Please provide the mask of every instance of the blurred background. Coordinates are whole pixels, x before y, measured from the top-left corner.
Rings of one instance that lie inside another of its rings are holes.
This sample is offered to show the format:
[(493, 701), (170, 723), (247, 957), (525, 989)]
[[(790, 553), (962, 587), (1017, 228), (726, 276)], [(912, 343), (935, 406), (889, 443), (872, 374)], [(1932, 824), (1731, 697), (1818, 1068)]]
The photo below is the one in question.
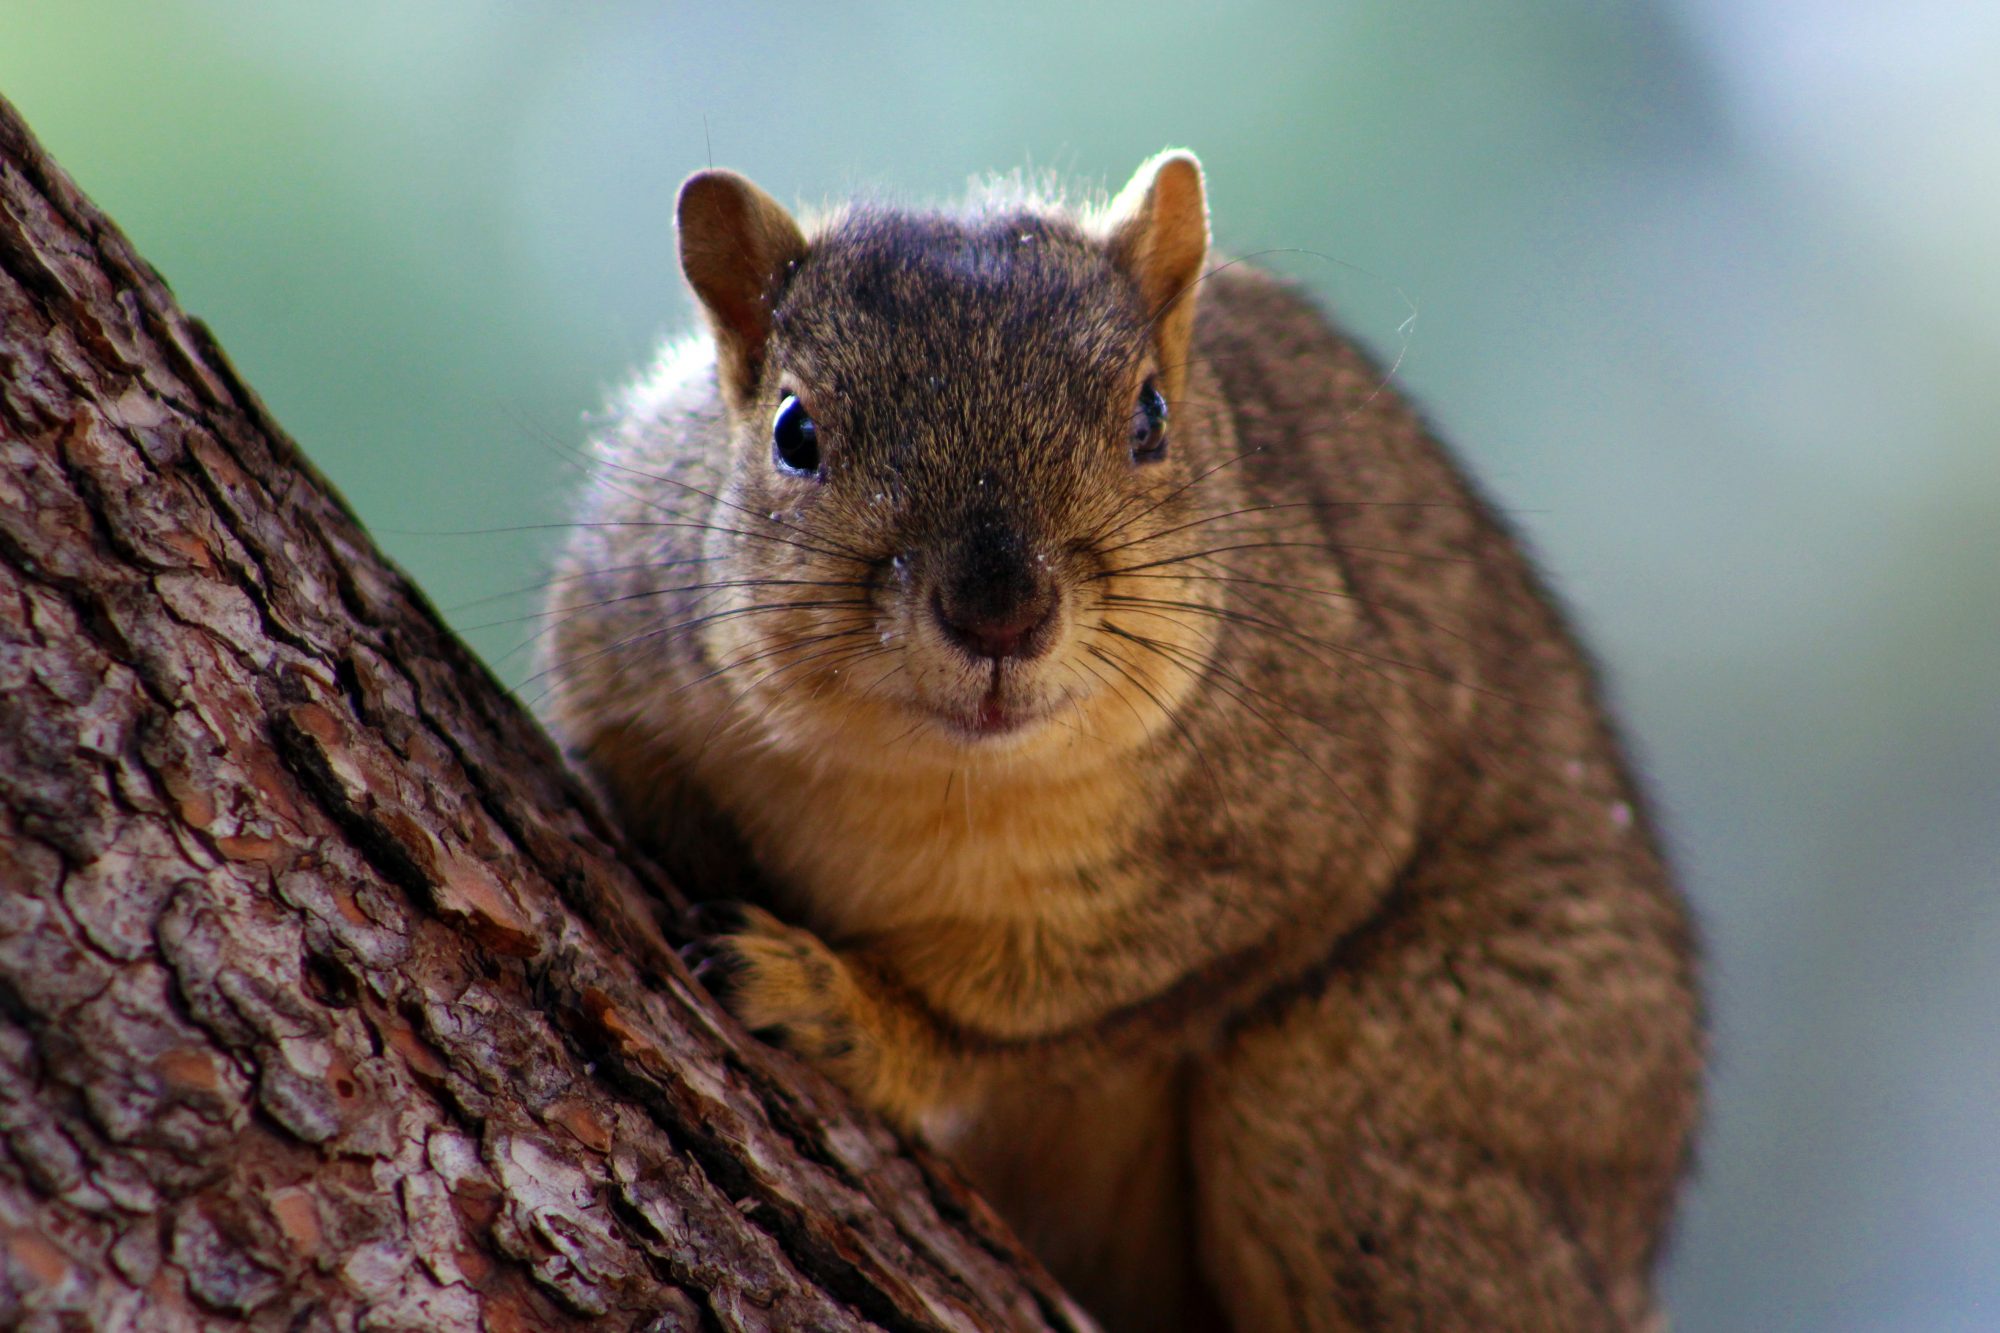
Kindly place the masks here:
[(1504, 8), (1427, 0), (1221, 5), (1023, 0), (983, 18), (941, 4), (702, 4), (348, 0), (339, 6), (247, 0), (0, 0), (0, 91), (160, 270), (386, 545), (525, 698), (535, 584), (593, 411), (657, 341), (692, 317), (672, 259), (671, 202), (679, 179), (713, 159), (805, 205), (857, 192), (946, 200), (975, 172), (1026, 165), (1113, 187), (1160, 146), (1193, 145), (1208, 168), (1218, 240), (1234, 253), (1281, 249), (1270, 264), (1310, 284), (1379, 353), (1517, 518), (1605, 661), (1704, 921), (1712, 957), (1715, 1076), (1705, 1144), (1667, 1275), (1678, 1330), (2000, 1330), (2000, 161), (2000, 7), (1933, 0), (1557, 0)]

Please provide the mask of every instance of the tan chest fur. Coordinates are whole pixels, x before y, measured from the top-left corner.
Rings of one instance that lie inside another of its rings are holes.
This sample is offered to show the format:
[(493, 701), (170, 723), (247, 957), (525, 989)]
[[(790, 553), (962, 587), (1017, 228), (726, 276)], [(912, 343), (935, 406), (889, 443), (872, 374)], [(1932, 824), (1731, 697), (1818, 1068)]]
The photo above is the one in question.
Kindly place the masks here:
[[(1130, 835), (1131, 812), (1142, 808), (1144, 779), (1106, 763), (847, 764), (827, 759), (835, 751), (820, 745), (808, 756), (777, 750), (765, 740), (748, 738), (711, 746), (701, 765), (710, 789), (740, 825), (768, 875), (786, 891), (786, 906), (829, 937), (856, 937), (927, 922), (1054, 922), (1108, 907), (1101, 885), (1085, 886), (1078, 874), (1110, 860)], [(850, 752), (894, 755), (894, 748), (875, 744)]]

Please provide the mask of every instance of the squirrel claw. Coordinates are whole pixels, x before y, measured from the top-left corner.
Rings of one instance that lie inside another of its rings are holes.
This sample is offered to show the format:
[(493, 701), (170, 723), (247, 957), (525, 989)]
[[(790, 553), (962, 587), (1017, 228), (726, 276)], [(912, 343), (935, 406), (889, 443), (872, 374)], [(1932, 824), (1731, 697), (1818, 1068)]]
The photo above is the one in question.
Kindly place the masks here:
[(682, 918), (683, 927), (690, 938), (676, 952), (695, 980), (727, 1008), (734, 1008), (733, 1001), (739, 989), (746, 961), (734, 942), (751, 923), (750, 911), (744, 904), (731, 900), (711, 900), (692, 905)]
[(706, 984), (707, 979), (721, 965), (710, 940), (697, 939), (679, 947), (676, 952), (681, 961), (695, 979)]

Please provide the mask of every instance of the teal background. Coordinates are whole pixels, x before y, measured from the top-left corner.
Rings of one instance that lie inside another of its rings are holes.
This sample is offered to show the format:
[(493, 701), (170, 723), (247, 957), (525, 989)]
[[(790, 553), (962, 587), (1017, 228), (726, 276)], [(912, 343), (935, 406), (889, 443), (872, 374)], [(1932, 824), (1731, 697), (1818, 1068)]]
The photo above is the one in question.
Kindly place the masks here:
[(161, 271), (385, 544), (527, 698), (533, 585), (555, 535), (590, 411), (690, 311), (672, 261), (670, 203), (679, 178), (713, 158), (806, 205), (862, 191), (918, 200), (953, 196), (972, 172), (1028, 165), (1114, 186), (1152, 150), (1185, 143), (1203, 155), (1220, 243), (1299, 276), (1380, 351), (1525, 530), (1608, 665), (1711, 940), (1716, 1058), (1711, 1118), (1667, 1278), (1679, 1330), (1994, 1330), (2000, 1320), (2000, 305), (2000, 7), (1921, 1), (1656, 0), (1652, 3), (1056, 4), (1033, 0), (983, 12), (937, 5), (0, 0), (0, 90)]

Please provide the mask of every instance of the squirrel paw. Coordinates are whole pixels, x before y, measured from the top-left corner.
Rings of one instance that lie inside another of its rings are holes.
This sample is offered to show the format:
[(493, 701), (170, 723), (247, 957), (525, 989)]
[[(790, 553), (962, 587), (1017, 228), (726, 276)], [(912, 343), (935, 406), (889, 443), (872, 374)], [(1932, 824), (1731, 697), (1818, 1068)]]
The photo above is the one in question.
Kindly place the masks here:
[(703, 973), (704, 982), (743, 1024), (763, 1038), (811, 1062), (852, 1089), (865, 1046), (856, 1016), (859, 990), (846, 962), (812, 932), (788, 925), (761, 909), (743, 906), (732, 928), (703, 942), (711, 965)]

